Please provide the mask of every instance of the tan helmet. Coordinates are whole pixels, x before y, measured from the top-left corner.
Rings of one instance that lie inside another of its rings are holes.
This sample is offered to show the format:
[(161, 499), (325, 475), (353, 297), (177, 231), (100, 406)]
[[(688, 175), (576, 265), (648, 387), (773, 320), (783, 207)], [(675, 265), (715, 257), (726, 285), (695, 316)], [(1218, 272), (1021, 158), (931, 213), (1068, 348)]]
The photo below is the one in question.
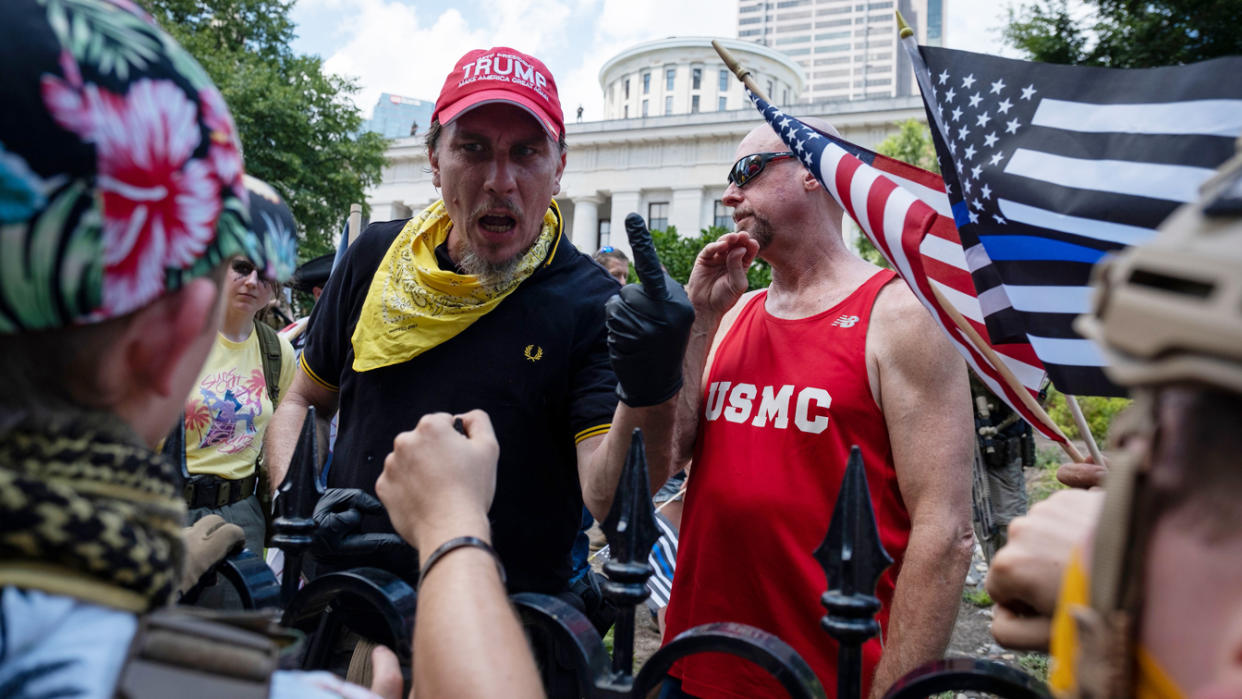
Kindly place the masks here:
[(1092, 274), (1095, 293), (1092, 312), (1079, 318), (1075, 328), (1098, 343), (1108, 359), (1107, 375), (1121, 385), (1140, 386), (1191, 380), (1242, 394), (1242, 153), (1237, 154), (1203, 185), (1200, 201), (1182, 207), (1169, 217), (1151, 240), (1100, 262)]

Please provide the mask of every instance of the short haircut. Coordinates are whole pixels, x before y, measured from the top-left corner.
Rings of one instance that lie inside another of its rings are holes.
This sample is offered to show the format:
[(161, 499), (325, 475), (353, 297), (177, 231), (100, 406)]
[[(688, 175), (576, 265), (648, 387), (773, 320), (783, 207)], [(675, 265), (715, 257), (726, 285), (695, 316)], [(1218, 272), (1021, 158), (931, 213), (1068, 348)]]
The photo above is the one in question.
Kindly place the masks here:
[(614, 259), (622, 261), (628, 265), (630, 261), (623, 251), (612, 248), (605, 248), (596, 253), (593, 257), (594, 261), (602, 265), (606, 265), (606, 261), (610, 259)]

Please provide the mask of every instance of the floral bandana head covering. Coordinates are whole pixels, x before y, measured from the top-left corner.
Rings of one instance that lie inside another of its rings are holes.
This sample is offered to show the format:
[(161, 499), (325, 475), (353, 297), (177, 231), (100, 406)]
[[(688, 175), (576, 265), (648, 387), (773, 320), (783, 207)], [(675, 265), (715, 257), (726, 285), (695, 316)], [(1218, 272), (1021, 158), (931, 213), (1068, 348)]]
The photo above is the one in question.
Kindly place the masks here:
[(250, 196), (243, 181), (240, 141), (222, 97), (199, 64), (129, 0), (2, 0), (0, 8), (0, 150), (0, 333), (9, 334), (96, 322), (127, 314), (209, 272), (235, 254), (249, 258), (271, 279), (286, 279), (296, 263), (292, 225), (251, 228)]

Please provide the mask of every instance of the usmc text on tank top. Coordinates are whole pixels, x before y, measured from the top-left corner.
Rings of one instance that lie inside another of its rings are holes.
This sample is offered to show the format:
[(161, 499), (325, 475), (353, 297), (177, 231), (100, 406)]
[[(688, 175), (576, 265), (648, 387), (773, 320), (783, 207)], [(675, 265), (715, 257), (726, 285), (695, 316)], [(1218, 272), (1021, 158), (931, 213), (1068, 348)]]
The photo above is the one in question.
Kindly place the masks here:
[(795, 385), (767, 386), (759, 387), (754, 384), (719, 381), (710, 384), (708, 396), (705, 407), (705, 417), (710, 422), (721, 418), (734, 423), (744, 423), (749, 421), (752, 426), (761, 428), (769, 426), (778, 429), (788, 429), (792, 403), (793, 423), (795, 428), (805, 433), (816, 434), (822, 433), (830, 423), (827, 411), (831, 404), (831, 396), (825, 388), (809, 386), (798, 389)]

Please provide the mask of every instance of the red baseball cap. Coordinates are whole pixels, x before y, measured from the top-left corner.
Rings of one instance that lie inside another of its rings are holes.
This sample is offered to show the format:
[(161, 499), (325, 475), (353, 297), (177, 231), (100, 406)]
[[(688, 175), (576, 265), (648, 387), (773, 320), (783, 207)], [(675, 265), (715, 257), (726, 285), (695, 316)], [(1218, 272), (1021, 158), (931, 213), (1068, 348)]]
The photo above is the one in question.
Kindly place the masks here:
[(541, 60), (507, 47), (472, 50), (461, 58), (447, 77), (437, 100), (432, 117), (444, 126), (469, 110), (487, 103), (506, 102), (524, 109), (537, 119), (554, 139), (558, 139), (564, 134), (564, 121), (556, 86), (551, 73)]

